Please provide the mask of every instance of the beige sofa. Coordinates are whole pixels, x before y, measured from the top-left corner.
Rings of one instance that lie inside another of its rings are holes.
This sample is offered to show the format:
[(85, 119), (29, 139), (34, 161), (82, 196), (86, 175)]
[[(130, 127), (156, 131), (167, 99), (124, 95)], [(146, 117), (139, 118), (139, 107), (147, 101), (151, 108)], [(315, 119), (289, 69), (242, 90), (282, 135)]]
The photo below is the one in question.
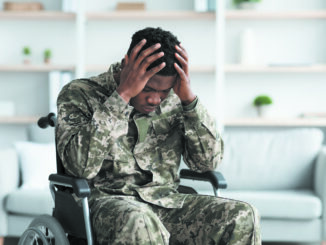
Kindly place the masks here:
[[(262, 241), (285, 242), (318, 242), (326, 240), (326, 149), (323, 145), (323, 134), (321, 130), (312, 128), (302, 129), (261, 129), (252, 130), (248, 129), (237, 129), (226, 131), (224, 135), (225, 149), (224, 159), (218, 170), (222, 172), (228, 184), (228, 188), (220, 192), (223, 197), (245, 201), (255, 206), (261, 215)], [(211, 194), (211, 186), (196, 181), (196, 190), (202, 194)], [(181, 183), (190, 184), (188, 180)]]
[[(323, 146), (323, 133), (317, 129), (255, 130), (246, 130), (238, 130), (226, 131), (224, 135), (225, 147), (225, 154), (224, 159), (219, 169), (224, 175), (228, 183), (228, 189), (220, 191), (223, 197), (241, 200), (251, 203), (259, 210), (261, 217), (262, 237), (264, 241), (301, 242), (318, 242), (326, 239), (326, 223), (325, 219), (326, 201), (326, 150)], [(12, 149), (0, 149), (0, 237), (9, 236), (20, 236), (34, 217), (41, 214), (51, 214), (53, 205), (47, 182), (47, 173), (52, 171), (55, 166), (53, 153), (54, 145), (48, 144), (37, 144), (17, 145)], [(47, 130), (33, 129), (30, 140), (34, 141), (49, 142), (53, 141), (52, 129)], [(202, 194), (213, 194), (211, 185), (204, 182), (194, 182), (190, 180), (182, 180), (182, 184), (196, 187), (197, 191)], [(24, 171), (27, 160), (34, 163), (33, 169), (41, 162), (48, 162), (47, 166), (40, 171), (35, 171), (34, 176), (30, 176)], [(35, 182), (40, 185), (36, 189)], [(37, 135), (42, 135), (42, 139)], [(23, 182), (27, 179), (27, 183)]]

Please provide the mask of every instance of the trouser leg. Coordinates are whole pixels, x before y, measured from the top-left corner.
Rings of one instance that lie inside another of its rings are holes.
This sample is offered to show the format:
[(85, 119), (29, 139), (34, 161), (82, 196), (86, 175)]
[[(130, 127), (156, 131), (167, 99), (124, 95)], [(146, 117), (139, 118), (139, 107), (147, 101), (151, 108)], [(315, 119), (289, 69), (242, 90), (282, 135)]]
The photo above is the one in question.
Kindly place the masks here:
[(134, 245), (161, 244), (165, 245), (169, 244), (169, 233), (160, 221), (156, 214), (152, 210), (150, 205), (134, 200), (114, 198), (106, 198), (106, 199), (98, 201), (92, 205), (92, 220), (94, 233), (98, 244), (102, 245), (113, 244), (130, 244)]
[(208, 196), (190, 195), (186, 200), (182, 209), (165, 209), (157, 208), (155, 209), (162, 222), (170, 233), (170, 244), (185, 244), (189, 245), (193, 244), (198, 245), (203, 244), (236, 245), (260, 245), (261, 241), (259, 227), (259, 220), (255, 208), (248, 204), (243, 202), (227, 199)]

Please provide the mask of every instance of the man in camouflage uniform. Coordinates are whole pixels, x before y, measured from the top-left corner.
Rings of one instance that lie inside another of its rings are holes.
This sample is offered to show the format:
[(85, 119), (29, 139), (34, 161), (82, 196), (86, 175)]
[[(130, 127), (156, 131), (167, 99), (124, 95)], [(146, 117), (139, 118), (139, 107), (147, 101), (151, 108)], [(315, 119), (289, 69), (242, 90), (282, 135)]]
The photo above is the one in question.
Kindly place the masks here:
[(192, 195), (178, 193), (177, 189), (179, 182), (178, 170), (182, 156), (189, 168), (199, 172), (215, 169), (222, 158), (223, 143), (215, 128), (214, 122), (190, 88), (188, 61), (188, 55), (175, 36), (159, 28), (147, 28), (134, 34), (128, 51), (121, 63), (112, 64), (107, 72), (92, 78), (75, 80), (64, 87), (58, 98), (57, 148), (67, 174), (86, 178), (91, 188), (90, 204), (94, 234), (98, 244), (245, 244), (256, 245), (261, 244), (257, 214), (254, 208), (243, 202), (209, 196)]

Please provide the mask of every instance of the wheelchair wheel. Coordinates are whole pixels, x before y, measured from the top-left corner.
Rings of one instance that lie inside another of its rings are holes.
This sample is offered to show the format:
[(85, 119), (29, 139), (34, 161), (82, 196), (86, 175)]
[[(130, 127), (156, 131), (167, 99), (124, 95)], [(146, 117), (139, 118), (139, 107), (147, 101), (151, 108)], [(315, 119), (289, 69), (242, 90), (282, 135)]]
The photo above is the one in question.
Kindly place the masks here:
[(65, 233), (60, 224), (54, 217), (47, 215), (43, 215), (34, 219), (29, 226), (29, 228), (24, 232), (19, 241), (18, 245), (69, 245), (69, 243)]

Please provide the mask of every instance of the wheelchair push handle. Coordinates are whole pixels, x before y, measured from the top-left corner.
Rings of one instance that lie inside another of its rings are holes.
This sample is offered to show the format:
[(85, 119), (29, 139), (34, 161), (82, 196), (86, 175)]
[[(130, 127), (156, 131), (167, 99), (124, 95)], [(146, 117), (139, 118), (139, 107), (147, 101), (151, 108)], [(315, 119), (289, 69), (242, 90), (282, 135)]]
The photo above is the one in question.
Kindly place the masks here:
[(47, 126), (55, 127), (56, 123), (56, 115), (53, 113), (49, 113), (48, 115), (40, 118), (37, 123), (40, 128), (44, 128), (42, 129), (49, 127)]

